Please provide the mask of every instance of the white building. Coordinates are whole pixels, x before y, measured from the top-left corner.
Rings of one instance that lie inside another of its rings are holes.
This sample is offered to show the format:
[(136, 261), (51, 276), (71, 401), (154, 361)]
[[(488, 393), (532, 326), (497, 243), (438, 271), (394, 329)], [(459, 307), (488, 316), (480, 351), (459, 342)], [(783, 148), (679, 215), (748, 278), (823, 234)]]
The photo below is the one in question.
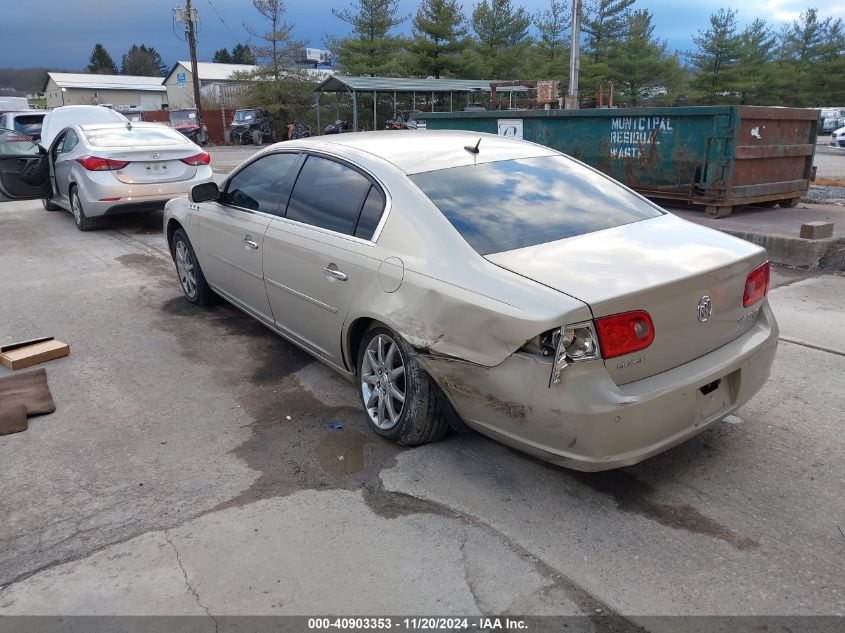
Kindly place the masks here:
[(66, 105), (90, 105), (111, 104), (117, 108), (148, 110), (160, 110), (167, 102), (167, 90), (160, 77), (120, 75), (85, 74), (71, 73), (48, 72), (44, 90), (48, 109)]
[[(248, 73), (258, 70), (258, 66), (238, 64), (227, 64), (208, 62), (197, 62), (197, 68), (200, 84), (201, 98), (220, 103), (221, 99), (226, 106), (233, 105), (225, 102), (230, 100), (243, 90), (245, 84), (244, 80), (233, 77), (238, 73)], [(167, 99), (170, 109), (188, 108), (195, 107), (193, 89), (193, 75), (191, 71), (191, 63), (187, 61), (178, 61), (163, 82), (167, 92)]]

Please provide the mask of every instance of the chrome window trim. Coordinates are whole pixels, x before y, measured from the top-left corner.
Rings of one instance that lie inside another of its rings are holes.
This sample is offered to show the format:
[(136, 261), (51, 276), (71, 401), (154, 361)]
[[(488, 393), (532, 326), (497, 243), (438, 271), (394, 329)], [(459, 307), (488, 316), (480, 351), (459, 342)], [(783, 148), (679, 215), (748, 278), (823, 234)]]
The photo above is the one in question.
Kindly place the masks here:
[(392, 209), (392, 195), (383, 180), (355, 160), (336, 152), (322, 149), (314, 149), (302, 146), (286, 148), (266, 149), (253, 156), (226, 177), (221, 183), (221, 192), (225, 192), (231, 179), (251, 164), (262, 158), (271, 154), (284, 153), (293, 153), (316, 156), (347, 164), (360, 172), (372, 182), (378, 186), (385, 199), (384, 210), (370, 240), (289, 219), (281, 215), (277, 215), (227, 204), (215, 201), (222, 206), (265, 216), (277, 221), (282, 221), (298, 227), (303, 227), (323, 233), (327, 235), (338, 237), (371, 247), (376, 245)]
[[(219, 187), (221, 194), (226, 193), (231, 180), (245, 169), (259, 160), (274, 154), (295, 154), (302, 155), (304, 151), (297, 149), (292, 148), (272, 151), (262, 150), (251, 157), (232, 172), (220, 183)], [(273, 218), (281, 218), (282, 216), (225, 203), (219, 200), (212, 201), (223, 207), (235, 209), (245, 212), (257, 214)], [(297, 165), (297, 171), (302, 165)]]

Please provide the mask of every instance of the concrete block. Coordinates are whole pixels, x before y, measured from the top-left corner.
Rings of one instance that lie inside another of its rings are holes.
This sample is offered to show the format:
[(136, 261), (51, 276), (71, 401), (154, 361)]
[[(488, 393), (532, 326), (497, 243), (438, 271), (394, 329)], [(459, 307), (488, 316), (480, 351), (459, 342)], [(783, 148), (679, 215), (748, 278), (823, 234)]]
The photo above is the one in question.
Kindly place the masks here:
[(800, 230), (800, 237), (804, 239), (821, 239), (833, 237), (833, 223), (829, 222), (816, 221), (802, 224)]

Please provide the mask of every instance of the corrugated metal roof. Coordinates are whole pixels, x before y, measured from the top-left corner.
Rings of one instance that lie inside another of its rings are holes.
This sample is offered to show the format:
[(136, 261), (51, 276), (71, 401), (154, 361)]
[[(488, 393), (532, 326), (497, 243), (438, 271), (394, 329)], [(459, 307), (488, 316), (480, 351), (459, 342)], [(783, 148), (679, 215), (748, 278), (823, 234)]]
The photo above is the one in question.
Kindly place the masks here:
[[(252, 72), (258, 69), (260, 66), (241, 64), (231, 64), (208, 62), (197, 62), (197, 73), (200, 80), (207, 81), (216, 81), (230, 80), (232, 76), (235, 72)], [(191, 72), (191, 61), (180, 61), (176, 64), (182, 66), (189, 72)]]
[(122, 75), (113, 75), (91, 74), (48, 72), (48, 76), (58, 87), (67, 88), (126, 90), (134, 90), (162, 92), (167, 90), (162, 83), (162, 78), (158, 77)]
[(332, 92), (346, 90), (364, 91), (431, 92), (490, 92), (490, 80), (439, 79), (427, 78), (400, 78), (334, 75), (321, 83), (315, 90)]

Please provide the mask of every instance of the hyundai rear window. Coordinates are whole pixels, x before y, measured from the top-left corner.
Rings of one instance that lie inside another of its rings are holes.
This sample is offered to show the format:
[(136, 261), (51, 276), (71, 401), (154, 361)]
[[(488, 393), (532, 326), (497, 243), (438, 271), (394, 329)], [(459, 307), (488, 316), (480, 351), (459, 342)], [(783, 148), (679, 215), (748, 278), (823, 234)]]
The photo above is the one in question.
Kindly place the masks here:
[(168, 128), (148, 128), (120, 126), (122, 127), (89, 129), (84, 131), (86, 136), (91, 144), (98, 147), (128, 147), (158, 145), (182, 145), (188, 142), (182, 134)]
[(469, 244), (481, 255), (502, 252), (567, 238), (659, 216), (663, 213), (655, 206), (610, 179), (562, 155), (502, 161), (420, 173), (409, 177), (439, 209)]

